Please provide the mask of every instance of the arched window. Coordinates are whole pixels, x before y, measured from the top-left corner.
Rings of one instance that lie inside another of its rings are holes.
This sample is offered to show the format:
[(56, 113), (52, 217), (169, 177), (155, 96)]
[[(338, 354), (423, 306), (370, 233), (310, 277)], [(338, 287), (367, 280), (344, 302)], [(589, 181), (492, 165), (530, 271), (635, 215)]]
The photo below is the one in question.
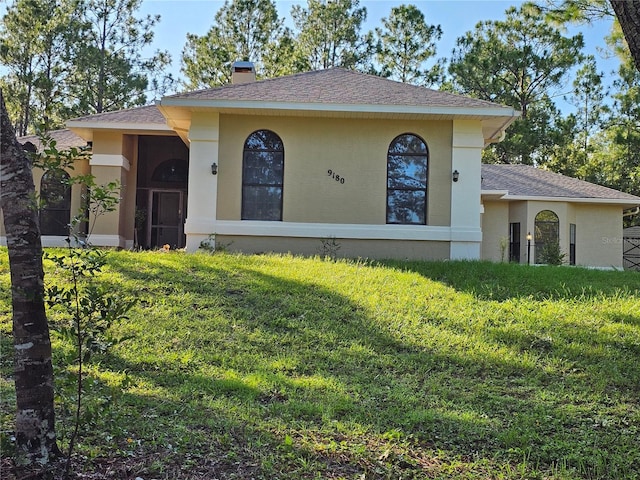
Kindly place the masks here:
[(387, 224), (412, 224), (425, 225), (427, 216), (428, 149), (426, 143), (416, 135), (407, 133), (398, 136), (390, 144), (387, 157)]
[(284, 148), (283, 143), (279, 136), (270, 130), (258, 130), (250, 135), (245, 142), (243, 156), (242, 199), (242, 206), (241, 219), (246, 220), (257, 220), (282, 221), (283, 187), (284, 161)]
[(42, 203), (42, 207), (40, 210), (40, 229), (42, 235), (49, 235), (64, 236), (69, 235), (70, 214), (71, 206), (71, 187), (69, 181), (70, 177), (65, 171), (48, 171), (42, 176), (40, 187), (40, 195)]
[(535, 263), (546, 263), (545, 259), (545, 249), (557, 246), (559, 242), (559, 218), (552, 210), (543, 210), (536, 215), (535, 220)]

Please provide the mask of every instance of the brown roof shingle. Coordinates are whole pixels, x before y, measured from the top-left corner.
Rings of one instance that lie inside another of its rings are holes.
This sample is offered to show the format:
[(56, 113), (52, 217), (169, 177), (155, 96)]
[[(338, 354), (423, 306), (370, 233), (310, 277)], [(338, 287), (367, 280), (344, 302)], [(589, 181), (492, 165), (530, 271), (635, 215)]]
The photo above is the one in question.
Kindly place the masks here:
[(155, 105), (148, 105), (134, 108), (89, 115), (75, 118), (70, 120), (70, 122), (79, 122), (86, 121), (112, 123), (135, 123), (154, 124), (165, 125), (166, 121), (164, 117)]
[[(87, 144), (85, 140), (70, 130), (66, 129), (49, 131), (48, 134), (52, 139), (56, 141), (56, 145), (57, 149), (68, 149), (74, 147), (81, 147)], [(42, 147), (39, 135), (29, 135), (27, 136), (18, 137), (18, 142), (23, 145), (29, 142), (35, 146), (38, 150)]]
[(332, 68), (296, 74), (249, 83), (224, 86), (169, 96), (167, 99), (184, 99), (250, 101), (326, 104), (400, 106), (432, 106), (470, 108), (509, 108), (495, 103), (399, 82), (342, 68)]
[(482, 168), (482, 190), (508, 191), (510, 196), (529, 197), (557, 197), (599, 199), (608, 199), (640, 204), (640, 197), (588, 182), (541, 169), (526, 165), (507, 165), (485, 164)]

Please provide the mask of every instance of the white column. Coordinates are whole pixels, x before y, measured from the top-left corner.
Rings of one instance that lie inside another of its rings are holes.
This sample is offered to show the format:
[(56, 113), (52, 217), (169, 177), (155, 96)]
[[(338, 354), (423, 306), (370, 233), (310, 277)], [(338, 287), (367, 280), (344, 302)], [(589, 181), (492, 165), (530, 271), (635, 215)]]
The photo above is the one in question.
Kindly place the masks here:
[(457, 170), (459, 174), (459, 181), (452, 182), (451, 195), (451, 226), (452, 240), (450, 246), (450, 259), (480, 259), (482, 235), (481, 226), (481, 155), (484, 144), (481, 121), (472, 120), (454, 120), (453, 125), (452, 160), (451, 174)]
[(218, 158), (219, 144), (219, 114), (193, 112), (189, 134), (190, 145), (189, 150), (189, 170), (187, 215), (185, 223), (186, 245), (186, 250), (192, 252), (198, 249), (202, 241), (206, 241), (214, 232), (216, 217), (218, 175), (212, 175), (212, 163), (219, 164)]

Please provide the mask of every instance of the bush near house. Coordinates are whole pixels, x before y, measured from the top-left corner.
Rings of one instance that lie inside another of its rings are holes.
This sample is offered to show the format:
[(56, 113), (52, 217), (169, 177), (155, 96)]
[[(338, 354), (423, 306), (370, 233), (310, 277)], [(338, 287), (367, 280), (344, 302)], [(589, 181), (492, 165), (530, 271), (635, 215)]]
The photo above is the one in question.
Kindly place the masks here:
[[(75, 469), (83, 478), (228, 479), (308, 479), (312, 478), (389, 479), (637, 479), (640, 475), (640, 281), (639, 273), (468, 262), (406, 262), (328, 261), (290, 256), (112, 252), (99, 282), (139, 300), (128, 321), (119, 324), (112, 335), (132, 338), (113, 347), (106, 356), (94, 356), (87, 368), (88, 384)], [(0, 250), (1, 399), (3, 478), (23, 478), (10, 467), (12, 406), (9, 276), (6, 250)], [(53, 332), (60, 443), (69, 438), (72, 345)], [(59, 282), (58, 272), (48, 263), (47, 282)]]

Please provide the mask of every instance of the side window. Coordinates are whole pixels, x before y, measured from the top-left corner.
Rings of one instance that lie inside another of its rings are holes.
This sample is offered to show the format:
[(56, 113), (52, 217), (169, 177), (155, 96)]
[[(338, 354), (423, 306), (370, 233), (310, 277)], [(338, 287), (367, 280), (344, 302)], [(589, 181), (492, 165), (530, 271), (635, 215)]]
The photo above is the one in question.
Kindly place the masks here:
[(559, 243), (559, 218), (553, 211), (547, 210), (543, 210), (536, 215), (535, 222), (535, 263), (545, 263), (543, 260), (546, 248), (551, 248)]
[(509, 224), (509, 262), (520, 263), (521, 239), (521, 225), (519, 222), (515, 222)]
[(40, 187), (40, 195), (43, 207), (40, 210), (40, 229), (42, 235), (48, 235), (65, 236), (69, 234), (69, 230), (71, 203), (71, 188), (69, 182), (70, 177), (65, 171), (48, 171), (42, 176)]
[(576, 224), (570, 224), (570, 240), (569, 263), (571, 265), (576, 265)]
[(391, 224), (409, 224), (426, 225), (427, 209), (428, 152), (426, 143), (416, 135), (407, 133), (396, 137), (390, 144), (387, 157), (387, 214), (386, 223)]
[(250, 135), (245, 142), (243, 154), (242, 199), (242, 206), (241, 219), (246, 220), (282, 221), (284, 162), (284, 148), (283, 143), (279, 136), (270, 130), (258, 130)]

